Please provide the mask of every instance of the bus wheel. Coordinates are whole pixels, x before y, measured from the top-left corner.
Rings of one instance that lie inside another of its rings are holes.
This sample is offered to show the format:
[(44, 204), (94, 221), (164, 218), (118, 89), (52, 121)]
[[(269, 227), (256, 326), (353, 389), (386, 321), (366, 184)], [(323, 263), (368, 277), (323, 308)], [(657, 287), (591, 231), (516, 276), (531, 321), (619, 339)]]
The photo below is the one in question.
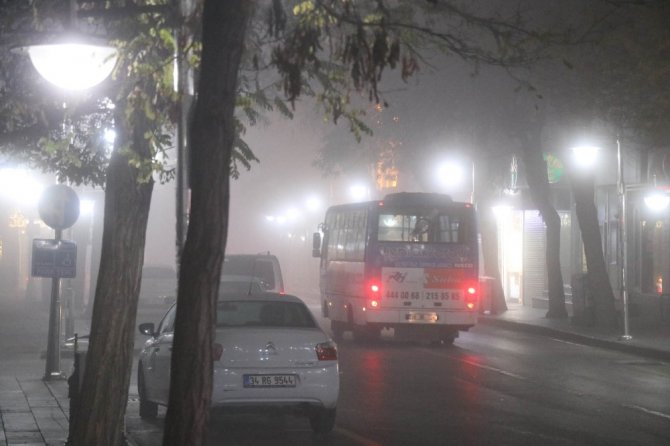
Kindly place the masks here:
[(444, 331), (439, 334), (438, 340), (433, 341), (434, 346), (435, 345), (452, 346), (454, 343), (455, 338), (457, 337), (458, 333), (453, 331)]
[(344, 322), (332, 320), (331, 323), (331, 329), (333, 338), (335, 341), (339, 341), (343, 339), (343, 335), (345, 326)]
[(452, 346), (454, 342), (454, 337), (444, 337), (446, 338), (436, 339), (431, 341), (430, 345), (434, 346), (435, 347), (446, 346), (444, 347)]

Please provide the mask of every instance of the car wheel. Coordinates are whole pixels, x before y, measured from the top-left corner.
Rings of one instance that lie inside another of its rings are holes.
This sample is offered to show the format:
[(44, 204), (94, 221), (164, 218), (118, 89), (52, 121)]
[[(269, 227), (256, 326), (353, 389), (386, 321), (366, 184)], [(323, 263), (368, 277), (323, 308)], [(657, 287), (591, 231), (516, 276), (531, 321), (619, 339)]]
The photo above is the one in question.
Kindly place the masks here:
[(329, 433), (333, 430), (335, 422), (336, 409), (323, 409), (323, 408), (315, 411), (309, 418), (311, 427), (314, 433), (319, 434), (325, 434)]
[(144, 380), (143, 371), (141, 365), (138, 368), (138, 385), (139, 401), (140, 405), (139, 410), (140, 417), (143, 419), (155, 419), (158, 414), (158, 404), (147, 400), (146, 389)]

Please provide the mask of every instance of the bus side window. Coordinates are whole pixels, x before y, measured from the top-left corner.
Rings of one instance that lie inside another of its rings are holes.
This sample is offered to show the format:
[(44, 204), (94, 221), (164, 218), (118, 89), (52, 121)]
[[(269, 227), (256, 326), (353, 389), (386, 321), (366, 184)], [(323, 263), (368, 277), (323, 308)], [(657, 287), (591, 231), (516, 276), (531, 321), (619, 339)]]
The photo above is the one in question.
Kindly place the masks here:
[(338, 234), (339, 230), (338, 225), (338, 215), (334, 214), (330, 214), (326, 223), (328, 229), (327, 260), (330, 261), (337, 259), (337, 254)]

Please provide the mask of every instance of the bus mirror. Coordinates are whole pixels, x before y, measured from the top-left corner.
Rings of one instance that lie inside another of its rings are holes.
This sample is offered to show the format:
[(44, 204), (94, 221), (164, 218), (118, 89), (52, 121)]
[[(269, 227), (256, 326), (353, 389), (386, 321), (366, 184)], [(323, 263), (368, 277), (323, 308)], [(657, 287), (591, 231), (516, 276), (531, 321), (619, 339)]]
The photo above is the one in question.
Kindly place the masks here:
[(320, 257), (321, 255), (321, 235), (319, 232), (315, 232), (314, 234), (313, 232), (313, 239), (312, 243), (313, 247), (312, 254), (313, 257)]

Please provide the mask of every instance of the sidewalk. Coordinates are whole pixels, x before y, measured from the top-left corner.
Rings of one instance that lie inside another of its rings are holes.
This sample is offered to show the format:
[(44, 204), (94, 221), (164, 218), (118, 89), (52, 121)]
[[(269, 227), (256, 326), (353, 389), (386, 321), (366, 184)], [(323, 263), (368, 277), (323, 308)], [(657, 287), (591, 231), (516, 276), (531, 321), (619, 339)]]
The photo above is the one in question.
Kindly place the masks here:
[(67, 380), (44, 381), (40, 378), (8, 377), (0, 377), (0, 414), (2, 421), (0, 428), (0, 445), (29, 445), (33, 446), (42, 445), (64, 445), (68, 435), (68, 423), (69, 405)]
[(623, 327), (618, 333), (604, 333), (593, 327), (586, 327), (574, 324), (571, 318), (561, 319), (549, 319), (545, 317), (547, 310), (532, 308), (518, 304), (508, 304), (508, 310), (498, 315), (490, 315), (484, 314), (479, 316), (479, 324), (493, 325), (502, 328), (549, 336), (573, 342), (602, 348), (620, 351), (659, 360), (670, 361), (670, 323), (658, 321), (654, 322), (644, 321), (632, 317), (628, 332), (630, 339), (625, 340)]
[[(64, 445), (67, 439), (69, 410), (68, 385), (66, 380), (43, 381), (33, 368), (25, 373), (15, 372), (13, 376), (0, 376), (0, 446), (26, 445), (35, 446), (49, 446)], [(597, 347), (616, 350), (664, 361), (670, 361), (670, 324), (665, 323), (647, 324), (635, 320), (629, 330), (630, 340), (621, 340), (622, 333), (605, 334), (592, 327), (584, 327), (573, 324), (570, 318), (558, 320), (545, 318), (546, 310), (526, 307), (508, 303), (508, 311), (498, 315), (480, 315), (478, 324), (548, 336)], [(159, 445), (162, 434), (161, 423), (149, 425), (139, 419), (136, 387), (132, 386), (129, 392), (129, 400), (126, 416), (127, 441), (129, 445), (148, 446)]]

